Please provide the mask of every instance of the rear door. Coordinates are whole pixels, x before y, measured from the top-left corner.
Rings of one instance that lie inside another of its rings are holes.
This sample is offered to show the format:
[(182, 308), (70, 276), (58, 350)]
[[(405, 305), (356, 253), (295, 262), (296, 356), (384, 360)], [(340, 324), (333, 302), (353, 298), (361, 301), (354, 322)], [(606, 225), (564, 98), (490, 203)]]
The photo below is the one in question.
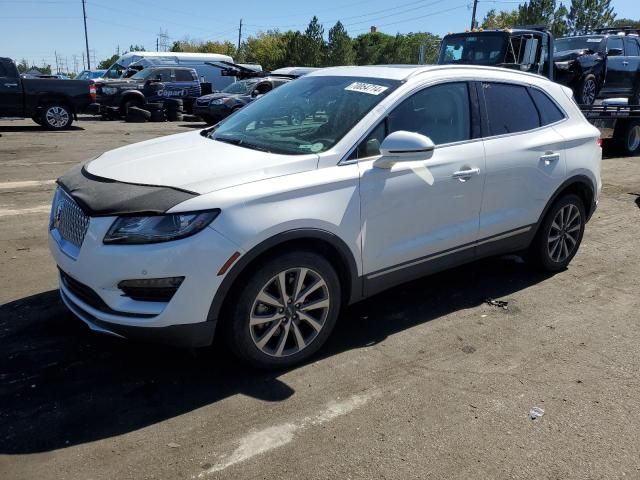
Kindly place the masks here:
[(624, 52), (623, 36), (610, 36), (607, 40), (607, 49), (606, 72), (605, 82), (603, 92), (608, 96), (619, 94), (629, 94), (631, 89), (628, 83), (628, 72), (627, 68), (629, 63)]
[(627, 71), (625, 77), (625, 82), (628, 88), (630, 88), (632, 93), (640, 93), (640, 42), (637, 37), (625, 37), (624, 41), (625, 45), (625, 55), (627, 63)]
[(12, 62), (0, 60), (0, 116), (9, 117), (23, 117), (24, 111), (22, 89), (20, 79), (16, 70)]
[(483, 132), (486, 161), (486, 179), (480, 216), (479, 239), (479, 255), (491, 253), (492, 249), (501, 250), (506, 244), (518, 248), (517, 242), (526, 242), (546, 203), (564, 180), (566, 171), (563, 137), (553, 128), (553, 124), (565, 120), (565, 115), (553, 100), (540, 90), (517, 84), (490, 82), (481, 82), (480, 87), (484, 116)]

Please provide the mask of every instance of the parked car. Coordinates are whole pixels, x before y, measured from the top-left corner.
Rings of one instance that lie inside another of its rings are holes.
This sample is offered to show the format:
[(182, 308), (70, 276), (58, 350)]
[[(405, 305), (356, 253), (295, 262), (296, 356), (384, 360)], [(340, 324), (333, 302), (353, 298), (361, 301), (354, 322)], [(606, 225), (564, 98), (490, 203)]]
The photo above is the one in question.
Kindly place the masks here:
[[(527, 251), (530, 260), (549, 272), (565, 269), (578, 250), (586, 223), (595, 209), (601, 188), (599, 132), (584, 119), (567, 88), (536, 75), (495, 68), (456, 66), (372, 66), (327, 68), (283, 85), (209, 129), (155, 139), (109, 151), (60, 177), (51, 212), (49, 244), (60, 273), (60, 292), (67, 307), (93, 330), (127, 338), (139, 337), (193, 346), (209, 345), (219, 333), (241, 359), (261, 367), (282, 367), (297, 364), (315, 353), (330, 335), (342, 306), (415, 278), (490, 255)], [(304, 98), (311, 105), (322, 105), (322, 122), (311, 117), (299, 124), (262, 122), (285, 103)], [(331, 97), (333, 108), (324, 108)]]
[(556, 81), (571, 87), (578, 102), (587, 105), (592, 105), (597, 98), (627, 98), (631, 104), (640, 105), (640, 41), (637, 34), (625, 34), (629, 31), (618, 29), (598, 29), (596, 34), (559, 38), (554, 42), (554, 59), (556, 70)]
[(142, 70), (131, 77), (126, 79), (103, 81), (96, 81), (97, 93), (97, 101), (101, 110), (105, 107), (119, 107), (122, 115), (126, 115), (130, 106), (141, 107), (148, 102), (157, 102), (169, 98), (190, 99), (194, 100), (201, 95), (201, 86), (195, 69), (189, 68), (150, 67)]
[(230, 85), (221, 91), (199, 97), (193, 105), (193, 113), (201, 118), (210, 125), (217, 123), (239, 109), (245, 106), (259, 96), (267, 93), (273, 89), (285, 84), (291, 80), (291, 78), (274, 76), (266, 76), (268, 77), (254, 78), (238, 81)]
[(0, 117), (23, 118), (31, 118), (38, 124), (52, 130), (68, 129), (79, 112), (83, 112), (95, 101), (96, 95), (95, 86), (92, 81), (82, 80), (66, 80), (31, 78), (21, 78), (14, 61), (8, 58), (0, 57)]
[(100, 79), (103, 77), (107, 70), (105, 69), (100, 69), (96, 70), (84, 70), (77, 75), (76, 79), (81, 80), (95, 80)]

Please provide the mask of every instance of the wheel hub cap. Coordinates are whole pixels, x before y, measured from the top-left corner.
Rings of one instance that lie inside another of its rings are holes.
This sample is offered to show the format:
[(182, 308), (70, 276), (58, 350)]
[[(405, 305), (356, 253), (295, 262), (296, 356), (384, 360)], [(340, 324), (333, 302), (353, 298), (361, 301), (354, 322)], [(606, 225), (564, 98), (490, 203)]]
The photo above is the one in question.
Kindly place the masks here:
[(549, 256), (553, 262), (560, 263), (566, 260), (569, 256), (573, 254), (577, 246), (582, 226), (582, 221), (581, 214), (577, 206), (573, 204), (569, 204), (560, 209), (553, 220), (548, 234), (547, 245)]

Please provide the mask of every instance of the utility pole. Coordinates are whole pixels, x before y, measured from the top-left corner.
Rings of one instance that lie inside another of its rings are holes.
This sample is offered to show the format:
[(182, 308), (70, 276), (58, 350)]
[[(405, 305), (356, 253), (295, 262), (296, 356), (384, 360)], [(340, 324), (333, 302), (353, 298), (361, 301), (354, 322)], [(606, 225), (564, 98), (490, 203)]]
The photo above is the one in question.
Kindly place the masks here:
[(156, 52), (159, 52), (159, 37), (157, 37), (156, 42)]
[(241, 48), (242, 31), (242, 27), (243, 23), (242, 19), (240, 19), (239, 30), (238, 41), (237, 50), (238, 54), (237, 54), (239, 57), (240, 46)]
[(474, 0), (473, 8), (472, 13), (471, 29), (476, 28), (476, 15), (477, 5), (479, 0)]
[(82, 67), (84, 71), (85, 68), (85, 55), (83, 51), (82, 53)]
[(59, 73), (60, 70), (59, 69), (58, 60), (57, 51), (54, 50), (54, 53), (56, 65), (56, 73)]
[(89, 70), (91, 69), (90, 62), (89, 46), (88, 41), (87, 25), (86, 8), (86, 0), (81, 0), (82, 2), (83, 14), (84, 24), (85, 40), (87, 56), (87, 69)]

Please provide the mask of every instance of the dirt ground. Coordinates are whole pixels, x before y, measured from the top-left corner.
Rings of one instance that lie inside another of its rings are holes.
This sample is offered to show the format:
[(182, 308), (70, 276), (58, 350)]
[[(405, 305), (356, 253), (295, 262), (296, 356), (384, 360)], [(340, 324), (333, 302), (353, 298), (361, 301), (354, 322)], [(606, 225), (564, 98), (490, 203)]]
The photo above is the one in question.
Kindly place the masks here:
[[(30, 121), (0, 122), (0, 468), (0, 479), (357, 479), (500, 479), (504, 478), (567, 479), (640, 478), (640, 193), (640, 158), (607, 158), (603, 163), (604, 188), (598, 210), (587, 227), (582, 247), (568, 270), (552, 276), (535, 273), (515, 257), (490, 259), (399, 287), (348, 309), (342, 314), (332, 338), (312, 363), (284, 372), (260, 373), (238, 366), (221, 345), (205, 351), (189, 351), (117, 340), (95, 335), (63, 309), (56, 288), (56, 269), (46, 247), (48, 210), (55, 178), (72, 165), (113, 147), (202, 126), (194, 123), (130, 124), (83, 119), (71, 132), (43, 132)], [(486, 304), (488, 298), (508, 301), (507, 309)], [(529, 413), (534, 406), (545, 410), (542, 417), (531, 421)]]

